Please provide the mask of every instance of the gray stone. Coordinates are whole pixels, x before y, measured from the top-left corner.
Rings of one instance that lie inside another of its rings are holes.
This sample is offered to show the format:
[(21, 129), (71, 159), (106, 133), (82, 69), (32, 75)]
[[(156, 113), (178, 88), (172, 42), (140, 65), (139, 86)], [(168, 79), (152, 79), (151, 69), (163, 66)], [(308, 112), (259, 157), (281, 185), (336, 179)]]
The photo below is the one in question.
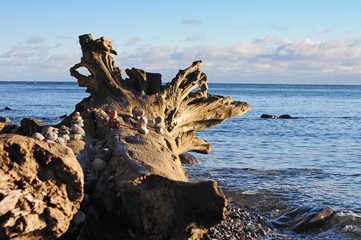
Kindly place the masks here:
[(77, 124), (73, 124), (70, 129), (71, 133), (76, 134), (80, 134), (81, 136), (85, 136), (85, 132), (82, 128), (82, 127)]
[(199, 163), (197, 159), (194, 155), (187, 153), (182, 153), (184, 154), (180, 154), (179, 157), (182, 163), (187, 164), (197, 164)]
[(36, 133), (33, 134), (32, 137), (42, 141), (43, 139), (44, 141), (44, 136), (41, 134), (36, 132)]
[(95, 158), (92, 164), (92, 168), (95, 170), (99, 172), (103, 171), (106, 167), (107, 166), (107, 162), (103, 160), (100, 158)]

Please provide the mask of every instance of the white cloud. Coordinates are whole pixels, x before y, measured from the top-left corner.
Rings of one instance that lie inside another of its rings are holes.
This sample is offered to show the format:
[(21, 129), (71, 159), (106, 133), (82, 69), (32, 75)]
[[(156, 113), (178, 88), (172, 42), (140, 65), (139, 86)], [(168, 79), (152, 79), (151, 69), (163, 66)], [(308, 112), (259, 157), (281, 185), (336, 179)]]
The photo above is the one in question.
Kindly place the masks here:
[(271, 35), (267, 36), (262, 39), (256, 39), (252, 42), (254, 43), (257, 44), (262, 44), (271, 42), (275, 40), (275, 36), (274, 35)]
[(270, 26), (270, 29), (280, 31), (287, 31), (288, 29), (289, 28), (277, 26)]
[(193, 42), (201, 40), (201, 39), (204, 37), (199, 35), (195, 35), (190, 37), (189, 37), (184, 40), (186, 41)]
[(202, 25), (202, 21), (201, 21), (194, 19), (182, 19), (181, 22), (182, 24), (189, 25)]
[[(246, 82), (253, 82), (249, 79), (270, 79), (287, 78), (291, 82), (296, 79), (311, 79), (348, 78), (357, 79), (361, 78), (361, 38), (335, 39), (327, 41), (314, 41), (310, 39), (306, 39), (299, 41), (291, 41), (287, 39), (276, 42), (274, 35), (251, 41), (244, 41), (224, 47), (205, 45), (200, 45), (188, 48), (142, 45), (132, 52), (118, 51), (118, 55), (114, 56), (117, 65), (122, 69), (134, 67), (143, 69), (150, 72), (157, 72), (163, 74), (163, 81), (169, 81), (175, 76), (179, 69), (183, 69), (189, 66), (194, 60), (203, 60), (202, 70), (209, 76), (210, 81), (221, 81), (230, 82), (241, 78)], [(31, 47), (20, 45), (0, 54), (0, 81), (15, 78), (21, 74), (30, 76), (41, 75), (49, 79), (55, 76), (71, 79), (69, 75), (69, 68), (80, 61), (81, 50), (77, 54), (71, 53), (52, 54), (53, 48), (38, 44)], [(262, 41), (269, 44), (260, 44)]]
[(331, 29), (326, 29), (318, 33), (318, 35), (328, 34), (333, 32), (333, 30)]
[(26, 42), (26, 43), (31, 44), (36, 44), (44, 42), (45, 40), (39, 37), (30, 37)]
[(140, 42), (140, 38), (136, 36), (134, 36), (130, 38), (125, 45), (128, 46), (133, 46)]
[(2, 54), (0, 52), (0, 80), (30, 80), (34, 79), (53, 80), (60, 80), (71, 79), (69, 72), (70, 67), (72, 66), (80, 60), (80, 53), (77, 55), (73, 53), (52, 54), (51, 52), (54, 48), (43, 45), (31, 45), (25, 46), (21, 45), (14, 47), (10, 50)]

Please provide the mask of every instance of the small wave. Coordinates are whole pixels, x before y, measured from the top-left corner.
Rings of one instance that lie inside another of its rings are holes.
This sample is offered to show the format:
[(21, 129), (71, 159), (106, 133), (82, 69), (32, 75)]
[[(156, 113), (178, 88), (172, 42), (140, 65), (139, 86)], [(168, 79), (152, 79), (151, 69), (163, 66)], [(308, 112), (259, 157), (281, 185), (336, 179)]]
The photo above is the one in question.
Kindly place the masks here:
[(353, 225), (359, 227), (361, 227), (361, 214), (359, 214), (349, 210), (345, 210), (338, 212), (334, 217), (335, 225), (339, 225), (346, 226)]

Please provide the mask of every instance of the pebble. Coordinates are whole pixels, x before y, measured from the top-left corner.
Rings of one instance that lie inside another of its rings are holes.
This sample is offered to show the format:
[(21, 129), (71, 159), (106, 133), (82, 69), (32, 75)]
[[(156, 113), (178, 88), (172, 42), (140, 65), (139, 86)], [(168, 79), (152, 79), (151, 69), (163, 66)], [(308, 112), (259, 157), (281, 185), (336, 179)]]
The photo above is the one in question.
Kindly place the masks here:
[(268, 225), (260, 215), (256, 213), (251, 213), (237, 206), (231, 205), (231, 210), (226, 219), (221, 223), (215, 226), (208, 228), (208, 232), (202, 236), (201, 240), (226, 239), (258, 239), (263, 238), (267, 235), (271, 237), (276, 237), (273, 239), (278, 239), (278, 238), (275, 233), (278, 230), (272, 230), (268, 228)]
[(74, 220), (74, 224), (77, 226), (85, 222), (86, 216), (86, 214), (82, 211), (78, 211), (75, 215), (73, 219)]
[(82, 139), (82, 135), (80, 134), (70, 134), (69, 136), (71, 140), (81, 140)]
[(145, 116), (145, 111), (143, 109), (139, 108), (135, 108), (133, 111), (133, 118), (137, 120), (138, 120)]
[(107, 162), (106, 162), (100, 158), (95, 158), (92, 164), (92, 168), (97, 171), (99, 171), (99, 172), (104, 170), (106, 168), (107, 164)]
[(63, 138), (62, 137), (58, 137), (55, 141), (57, 143), (64, 145), (66, 145), (67, 141)]
[(71, 133), (76, 134), (80, 134), (81, 136), (85, 136), (85, 132), (80, 125), (76, 124), (73, 124), (70, 129)]
[(36, 132), (36, 133), (33, 134), (32, 137), (42, 141), (43, 139), (44, 141), (44, 136), (41, 134)]
[(102, 149), (101, 149), (98, 155), (98, 157), (107, 162), (109, 161), (112, 155), (112, 150), (108, 148), (104, 148)]

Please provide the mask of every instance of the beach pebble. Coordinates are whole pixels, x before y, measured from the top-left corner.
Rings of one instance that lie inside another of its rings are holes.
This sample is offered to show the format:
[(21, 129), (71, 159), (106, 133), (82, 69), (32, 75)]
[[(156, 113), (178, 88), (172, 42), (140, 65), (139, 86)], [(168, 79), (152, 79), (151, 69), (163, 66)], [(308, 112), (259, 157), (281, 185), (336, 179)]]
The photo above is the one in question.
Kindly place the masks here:
[(62, 125), (58, 130), (58, 134), (69, 134), (70, 132), (69, 133), (69, 128), (64, 125)]
[(222, 239), (263, 239), (266, 235), (272, 238), (269, 239), (284, 239), (279, 237), (276, 233), (278, 231), (269, 229), (265, 226), (266, 224), (260, 217), (260, 215), (256, 213), (251, 214), (244, 209), (231, 205), (231, 209), (226, 219), (221, 223), (208, 229), (207, 233), (202, 236), (201, 240)]
[(42, 141), (43, 139), (44, 141), (44, 136), (40, 133), (35, 133), (31, 136), (34, 138)]
[(62, 137), (58, 137), (55, 141), (57, 143), (64, 145), (66, 145), (67, 141), (63, 138)]
[(70, 140), (70, 136), (67, 134), (63, 134), (65, 135), (60, 135), (58, 136), (64, 139), (64, 140), (69, 141)]
[(112, 155), (112, 150), (108, 148), (104, 148), (102, 149), (101, 149), (97, 157), (98, 157), (107, 162), (109, 161)]
[(149, 132), (149, 130), (145, 127), (140, 127), (142, 128), (138, 128), (138, 132), (142, 134), (148, 134)]
[(184, 154), (180, 154), (179, 156), (181, 163), (186, 164), (197, 164), (199, 163), (197, 159), (194, 155), (187, 153), (182, 153)]
[(106, 168), (107, 164), (107, 162), (106, 162), (100, 158), (95, 158), (92, 164), (92, 168), (97, 171), (101, 172), (102, 171)]
[(54, 131), (54, 128), (50, 126), (46, 126), (48, 127), (44, 127), (42, 130), (41, 134), (44, 136), (48, 133), (50, 133)]
[(55, 141), (58, 137), (59, 136), (55, 133), (57, 132), (50, 132), (46, 133), (43, 135), (47, 141), (48, 140)]
[(95, 147), (93, 147), (96, 152), (99, 153), (100, 151), (103, 147), (103, 141), (99, 140), (95, 140), (93, 146)]
[(155, 124), (155, 120), (153, 119), (149, 119), (148, 122), (148, 126), (151, 127)]
[(71, 133), (76, 134), (80, 134), (81, 136), (85, 136), (85, 132), (80, 125), (76, 124), (73, 124), (70, 129)]
[(80, 134), (71, 134), (69, 136), (71, 141), (72, 140), (81, 140), (82, 139), (82, 135)]
[(90, 196), (89, 195), (85, 193), (83, 199), (83, 203), (85, 204), (89, 204), (90, 202)]
[(86, 216), (86, 214), (82, 211), (78, 211), (74, 216), (73, 220), (75, 225), (77, 226), (85, 222)]
[(137, 120), (138, 120), (143, 117), (145, 116), (145, 111), (143, 109), (139, 108), (135, 108), (133, 111), (133, 118)]

